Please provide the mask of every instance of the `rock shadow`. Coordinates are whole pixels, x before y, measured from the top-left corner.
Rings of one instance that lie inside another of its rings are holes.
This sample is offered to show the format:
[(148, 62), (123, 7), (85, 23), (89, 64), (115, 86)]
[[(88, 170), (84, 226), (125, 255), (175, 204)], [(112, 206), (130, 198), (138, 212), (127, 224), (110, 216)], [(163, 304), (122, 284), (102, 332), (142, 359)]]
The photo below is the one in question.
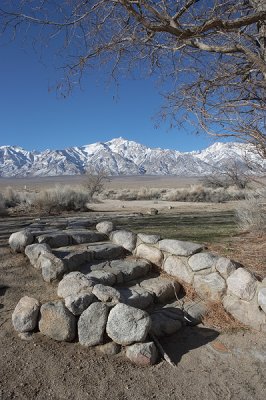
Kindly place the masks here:
[(187, 326), (182, 329), (175, 334), (161, 338), (160, 337), (159, 341), (167, 355), (168, 355), (174, 364), (178, 364), (184, 355), (192, 350), (200, 347), (205, 345), (214, 340), (221, 334), (213, 329), (195, 326), (193, 327)]

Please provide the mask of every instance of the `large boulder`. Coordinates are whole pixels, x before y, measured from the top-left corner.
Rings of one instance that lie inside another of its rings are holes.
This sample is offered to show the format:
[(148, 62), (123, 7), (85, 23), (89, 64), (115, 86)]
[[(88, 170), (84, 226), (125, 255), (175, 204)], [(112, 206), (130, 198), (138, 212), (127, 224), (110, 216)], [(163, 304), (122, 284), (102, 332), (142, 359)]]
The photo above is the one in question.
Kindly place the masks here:
[(96, 225), (96, 229), (97, 231), (105, 234), (108, 235), (115, 229), (113, 222), (109, 221), (102, 221)]
[(42, 272), (43, 279), (47, 282), (50, 282), (60, 280), (64, 274), (68, 271), (67, 265), (65, 264), (63, 260), (55, 256), (54, 254), (45, 252), (45, 253), (40, 254), (39, 258), (38, 259), (38, 264)]
[(213, 272), (215, 268), (216, 263), (218, 259), (218, 257), (211, 253), (206, 253), (201, 253), (195, 254), (190, 257), (188, 261), (188, 263), (192, 270), (197, 273), (204, 273)]
[(195, 275), (194, 278), (194, 287), (197, 293), (201, 298), (212, 301), (218, 301), (222, 298), (226, 291), (226, 283), (224, 279), (216, 272), (214, 272), (207, 275)]
[(97, 301), (97, 299), (93, 294), (86, 291), (84, 292), (83, 293), (82, 291), (77, 294), (73, 294), (66, 297), (65, 298), (65, 305), (69, 310), (71, 313), (77, 316), (82, 314), (89, 306), (91, 304), (96, 301)]
[(147, 234), (140, 233), (137, 235), (139, 240), (144, 243), (149, 244), (155, 244), (161, 239), (160, 235), (157, 235)]
[(137, 236), (136, 234), (130, 231), (122, 230), (116, 230), (118, 231), (113, 231), (110, 236), (110, 238), (112, 241), (114, 243), (122, 246), (127, 250), (131, 252), (135, 249), (136, 246)]
[(19, 253), (24, 251), (26, 247), (34, 242), (34, 235), (28, 230), (26, 229), (21, 231), (13, 233), (9, 238), (9, 244), (12, 250)]
[(50, 253), (52, 253), (52, 251), (49, 245), (45, 243), (43, 244), (34, 244), (28, 245), (25, 249), (25, 254), (29, 259), (30, 262), (34, 267), (39, 269), (41, 267), (40, 265), (39, 258), (41, 254)]
[(167, 278), (159, 277), (155, 278), (152, 278), (144, 280), (140, 283), (140, 286), (150, 293), (152, 293), (155, 298), (155, 302), (156, 301), (160, 303), (165, 303), (169, 300), (173, 299), (180, 289), (180, 287), (179, 283)]
[(87, 346), (94, 346), (102, 343), (103, 341), (107, 319), (109, 311), (109, 307), (102, 303), (93, 303), (82, 313), (79, 319), (78, 324), (78, 333), (79, 341), (82, 345)]
[(57, 232), (53, 233), (49, 233), (40, 235), (37, 239), (39, 243), (44, 243), (48, 244), (51, 248), (57, 248), (67, 246), (70, 244), (71, 244), (71, 240), (70, 236), (66, 233), (62, 232)]
[(91, 280), (85, 275), (80, 272), (72, 272), (66, 275), (65, 275), (63, 279), (59, 282), (57, 293), (59, 297), (65, 298), (68, 296), (72, 295), (76, 295), (81, 292), (84, 292), (91, 293), (94, 285), (94, 282)]
[(142, 366), (149, 366), (155, 364), (158, 358), (158, 352), (156, 347), (154, 343), (153, 342), (149, 342), (147, 343), (137, 343), (126, 347), (126, 355), (130, 360), (132, 362), (137, 365)]
[(129, 288), (117, 288), (121, 296), (120, 302), (139, 309), (145, 309), (150, 306), (153, 302), (153, 295), (139, 286), (140, 285), (136, 285)]
[(166, 335), (170, 335), (175, 333), (179, 330), (185, 325), (184, 314), (179, 308), (170, 307), (168, 308), (163, 308), (154, 311), (151, 315), (152, 324), (150, 332), (158, 337), (162, 337)]
[(131, 344), (135, 342), (141, 342), (145, 340), (151, 326), (151, 320), (149, 315), (145, 311), (137, 309), (121, 303), (119, 303), (111, 310), (108, 319), (106, 329), (108, 336), (115, 342), (122, 345), (127, 345)]
[(194, 275), (191, 269), (188, 264), (187, 260), (183, 257), (172, 256), (168, 256), (163, 266), (164, 271), (168, 274), (175, 277), (180, 281), (182, 281), (189, 284), (192, 284)]
[(242, 300), (236, 297), (231, 295), (226, 295), (223, 300), (223, 305), (226, 311), (230, 313), (235, 319), (252, 328), (259, 331), (266, 332), (266, 314), (260, 310), (258, 304), (255, 302), (250, 302)]
[(116, 275), (110, 272), (103, 270), (94, 270), (86, 275), (90, 280), (95, 281), (95, 283), (111, 286), (113, 286), (116, 282)]
[(142, 259), (138, 260), (117, 260), (111, 261), (110, 265), (113, 270), (121, 274), (124, 283), (133, 280), (135, 280), (144, 276), (150, 271), (151, 267), (150, 263), (145, 260)]
[(124, 256), (126, 252), (125, 248), (121, 245), (117, 245), (113, 243), (106, 243), (102, 244), (92, 245), (88, 246), (88, 251), (92, 254), (92, 258), (96, 260), (112, 260)]
[(79, 250), (81, 251), (77, 251), (71, 252), (63, 257), (63, 260), (69, 272), (73, 271), (78, 270), (80, 266), (88, 261), (90, 261), (91, 257), (89, 256), (89, 252), (86, 250)]
[(12, 315), (12, 322), (15, 330), (19, 332), (28, 332), (34, 330), (37, 325), (40, 306), (39, 301), (33, 298), (27, 296), (23, 296), (20, 300), (16, 306)]
[(164, 239), (160, 241), (159, 242), (159, 249), (163, 251), (167, 252), (173, 255), (182, 256), (190, 256), (196, 253), (201, 251), (204, 247), (204, 246), (199, 244), (183, 241), (171, 239)]
[(98, 232), (91, 230), (87, 230), (83, 229), (85, 230), (68, 230), (68, 235), (70, 235), (72, 239), (72, 244), (95, 243), (94, 242), (106, 241), (105, 240), (107, 239), (107, 235), (103, 233)]
[(219, 257), (216, 263), (216, 269), (223, 278), (226, 279), (238, 268), (238, 264), (228, 258), (224, 257)]
[(62, 301), (51, 301), (46, 303), (41, 306), (40, 312), (39, 329), (41, 333), (57, 341), (71, 341), (75, 339), (76, 333), (76, 319), (74, 315), (66, 308)]
[(114, 288), (110, 286), (106, 286), (101, 284), (96, 284), (93, 289), (92, 293), (97, 297), (97, 299), (103, 302), (109, 302), (114, 304), (118, 303), (121, 299), (121, 296), (119, 291)]
[(136, 256), (142, 258), (149, 260), (152, 263), (158, 266), (161, 266), (163, 261), (163, 253), (158, 249), (154, 247), (150, 246), (146, 244), (140, 244), (136, 249)]
[(231, 274), (228, 278), (227, 281), (228, 289), (227, 293), (230, 294), (234, 295), (238, 297), (243, 300), (250, 301), (254, 296), (256, 291), (257, 283), (257, 282), (253, 275), (249, 272), (243, 268), (239, 268)]

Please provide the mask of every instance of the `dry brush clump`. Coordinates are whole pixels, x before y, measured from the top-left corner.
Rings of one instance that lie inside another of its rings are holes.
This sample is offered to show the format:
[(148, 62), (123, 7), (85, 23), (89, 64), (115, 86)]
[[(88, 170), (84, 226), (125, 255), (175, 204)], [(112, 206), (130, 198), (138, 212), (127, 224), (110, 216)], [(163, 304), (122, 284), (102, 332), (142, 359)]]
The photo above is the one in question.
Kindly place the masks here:
[(56, 186), (55, 188), (47, 189), (41, 191), (35, 195), (32, 201), (32, 205), (37, 211), (41, 212), (54, 213), (58, 213), (64, 211), (83, 211), (87, 209), (86, 204), (89, 202), (90, 198), (88, 191), (81, 187), (72, 188), (69, 186)]
[(239, 226), (241, 230), (248, 231), (256, 233), (261, 233), (266, 232), (266, 188), (258, 189), (252, 193), (247, 194), (245, 201), (239, 204), (236, 210), (236, 215)]
[(7, 208), (6, 206), (4, 197), (2, 193), (0, 193), (0, 216), (4, 216), (8, 214)]
[(154, 200), (188, 202), (223, 202), (233, 200), (240, 200), (245, 198), (246, 191), (238, 189), (234, 187), (222, 188), (215, 188), (205, 187), (202, 185), (193, 185), (189, 188), (179, 188), (175, 189), (163, 188), (151, 188), (106, 190), (101, 193), (101, 199), (109, 199), (129, 201), (138, 200)]

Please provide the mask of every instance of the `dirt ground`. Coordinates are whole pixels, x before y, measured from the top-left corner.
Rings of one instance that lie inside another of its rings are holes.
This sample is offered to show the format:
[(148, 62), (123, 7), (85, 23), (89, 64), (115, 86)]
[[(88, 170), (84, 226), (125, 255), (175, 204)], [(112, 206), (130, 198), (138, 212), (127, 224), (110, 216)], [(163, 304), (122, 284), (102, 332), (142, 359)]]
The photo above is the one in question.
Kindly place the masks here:
[[(172, 399), (192, 400), (196, 399), (209, 400), (261, 400), (266, 398), (266, 356), (265, 335), (251, 330), (241, 329), (234, 332), (219, 332), (211, 326), (199, 326), (192, 328), (187, 327), (175, 335), (161, 340), (162, 345), (175, 364), (175, 368), (162, 359), (156, 366), (143, 368), (133, 365), (121, 355), (110, 357), (98, 353), (96, 349), (83, 347), (77, 343), (54, 342), (35, 332), (29, 341), (21, 340), (13, 329), (11, 322), (11, 314), (18, 300), (24, 295), (32, 296), (44, 301), (57, 297), (55, 286), (45, 283), (37, 270), (32, 267), (24, 256), (20, 254), (15, 255), (11, 253), (7, 244), (7, 240), (11, 232), (19, 230), (33, 218), (18, 216), (5, 221), (1, 218), (0, 225), (0, 375), (0, 399), (39, 400), (51, 399), (56, 400), (145, 400), (155, 399), (159, 400)], [(87, 217), (94, 214), (86, 213)]]

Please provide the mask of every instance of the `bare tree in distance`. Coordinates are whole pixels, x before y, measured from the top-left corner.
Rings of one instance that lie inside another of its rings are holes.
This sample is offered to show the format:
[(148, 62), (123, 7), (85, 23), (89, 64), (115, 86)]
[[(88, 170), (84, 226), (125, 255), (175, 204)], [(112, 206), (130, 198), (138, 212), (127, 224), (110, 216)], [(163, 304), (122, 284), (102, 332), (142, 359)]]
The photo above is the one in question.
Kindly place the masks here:
[(219, 168), (214, 168), (211, 174), (208, 175), (203, 178), (202, 181), (205, 186), (216, 188), (220, 187), (227, 188), (230, 186), (234, 186), (240, 189), (245, 189), (250, 182), (252, 181), (252, 177), (246, 165), (246, 169), (242, 166), (236, 161), (232, 161), (223, 167), (222, 172)]
[(67, 0), (58, 2), (54, 0), (39, 1), (11, 0), (2, 0), (0, 8), (0, 21), (2, 34), (17, 37), (22, 34), (28, 36), (36, 43), (41, 40), (43, 44), (52, 39), (64, 61), (65, 80), (57, 86), (59, 90), (69, 89), (77, 82), (85, 71), (100, 65), (108, 70), (114, 78), (121, 77), (125, 72), (138, 71), (140, 65), (143, 71), (160, 77), (163, 88), (165, 82), (168, 89), (164, 94), (166, 101), (161, 113), (166, 119), (170, 116), (173, 124), (189, 120), (215, 138), (230, 137), (253, 145), (264, 159), (266, 156), (266, 0), (260, 0), (124, 0)]
[(89, 196), (91, 199), (97, 194), (101, 193), (104, 189), (106, 182), (110, 181), (110, 178), (104, 168), (93, 169), (92, 167), (88, 167), (85, 172), (85, 177), (86, 177), (85, 181), (85, 185), (89, 192)]

